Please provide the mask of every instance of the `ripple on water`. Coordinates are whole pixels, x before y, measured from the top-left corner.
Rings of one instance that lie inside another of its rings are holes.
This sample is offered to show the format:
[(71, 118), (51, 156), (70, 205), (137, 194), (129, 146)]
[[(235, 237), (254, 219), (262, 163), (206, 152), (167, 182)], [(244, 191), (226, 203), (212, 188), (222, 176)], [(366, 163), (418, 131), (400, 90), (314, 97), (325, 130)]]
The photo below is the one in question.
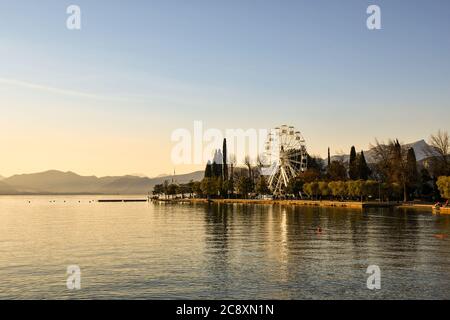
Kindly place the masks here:
[[(109, 204), (92, 202), (93, 197), (52, 197), (53, 203), (47, 197), (34, 197), (30, 204), (27, 197), (0, 197), (0, 298), (17, 299), (90, 299), (94, 298), (157, 299), (184, 298), (195, 299), (320, 299), (425, 298), (450, 299), (450, 238), (436, 238), (434, 234), (450, 234), (450, 216), (433, 216), (428, 213), (396, 211), (381, 209), (359, 210), (336, 208), (287, 207), (264, 205), (156, 205), (145, 203), (119, 203)], [(69, 264), (78, 264), (82, 271), (82, 290), (74, 292), (65, 289), (66, 269)], [(379, 265), (382, 273), (382, 291), (371, 291), (366, 288), (366, 267), (371, 264)], [(315, 233), (318, 226), (322, 227), (322, 234)]]

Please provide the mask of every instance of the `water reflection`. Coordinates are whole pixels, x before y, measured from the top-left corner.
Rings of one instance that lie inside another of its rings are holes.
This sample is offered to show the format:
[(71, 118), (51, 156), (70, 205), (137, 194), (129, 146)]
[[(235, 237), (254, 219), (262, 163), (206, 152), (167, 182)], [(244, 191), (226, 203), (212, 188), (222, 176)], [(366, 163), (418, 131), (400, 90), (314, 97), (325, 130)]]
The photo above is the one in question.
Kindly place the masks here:
[[(254, 261), (258, 260), (257, 272), (267, 285), (271, 286), (271, 292), (277, 292), (277, 298), (322, 297), (321, 292), (326, 296), (357, 296), (365, 292), (366, 269), (369, 264), (377, 264), (387, 273), (386, 278), (394, 280), (398, 278), (404, 280), (413, 278), (423, 266), (421, 262), (423, 256), (429, 256), (426, 250), (428, 245), (444, 248), (441, 243), (435, 243), (425, 230), (429, 227), (425, 222), (435, 222), (432, 216), (389, 210), (352, 210), (341, 208), (313, 208), (258, 205), (253, 206), (220, 204), (205, 206), (206, 235), (211, 276), (216, 275), (222, 279), (227, 292), (230, 293), (228, 283), (237, 277), (245, 277), (248, 284), (256, 282), (253, 278)], [(447, 275), (428, 270), (428, 274), (438, 275), (448, 282)], [(445, 267), (449, 265), (440, 258), (438, 264)], [(321, 233), (315, 232), (319, 225), (322, 229)], [(447, 218), (444, 224), (448, 233)]]
[[(450, 216), (436, 216), (429, 213), (385, 209), (353, 210), (342, 208), (294, 207), (263, 205), (222, 204), (214, 205), (192, 204), (181, 205), (171, 204), (157, 205), (141, 203), (98, 204), (90, 197), (56, 197), (56, 202), (50, 202), (44, 197), (35, 197), (30, 204), (27, 197), (0, 198), (0, 298), (147, 298), (273, 299), (350, 298), (368, 299), (387, 298), (450, 298), (450, 239), (436, 235), (450, 235)], [(76, 293), (66, 291), (64, 284), (66, 266), (74, 263), (79, 264), (83, 273), (82, 290)], [(382, 272), (382, 291), (371, 291), (366, 288), (366, 267), (371, 264), (379, 265)], [(316, 232), (319, 225), (323, 232)]]

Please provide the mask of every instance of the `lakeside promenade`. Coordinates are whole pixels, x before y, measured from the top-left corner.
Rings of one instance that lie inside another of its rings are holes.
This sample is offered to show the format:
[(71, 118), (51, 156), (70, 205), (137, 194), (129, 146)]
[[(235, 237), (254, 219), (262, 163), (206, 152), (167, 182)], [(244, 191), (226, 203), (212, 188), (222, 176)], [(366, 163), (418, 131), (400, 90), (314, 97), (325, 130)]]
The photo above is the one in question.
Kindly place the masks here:
[(256, 199), (218, 199), (188, 198), (182, 199), (152, 199), (153, 202), (185, 203), (206, 203), (229, 204), (250, 204), (271, 205), (275, 204), (289, 206), (302, 206), (325, 207), (354, 208), (356, 209), (371, 208), (390, 208), (413, 209), (429, 211), (435, 213), (446, 214), (450, 214), (450, 207), (435, 209), (433, 204), (410, 203), (396, 202), (398, 201), (387, 202), (369, 201), (365, 202), (355, 201), (312, 200), (288, 200)]

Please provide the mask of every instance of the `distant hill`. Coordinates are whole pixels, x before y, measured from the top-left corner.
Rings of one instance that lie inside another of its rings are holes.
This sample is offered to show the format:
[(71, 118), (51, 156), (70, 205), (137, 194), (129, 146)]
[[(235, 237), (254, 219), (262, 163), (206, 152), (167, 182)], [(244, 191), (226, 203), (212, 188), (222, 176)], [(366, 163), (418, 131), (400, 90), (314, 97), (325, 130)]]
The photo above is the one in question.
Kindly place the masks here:
[(12, 187), (2, 181), (0, 181), (0, 194), (9, 195), (13, 195), (18, 193), (18, 191)]
[(125, 176), (111, 176), (107, 177), (85, 176), (81, 176), (72, 172), (63, 172), (54, 170), (30, 174), (15, 175), (1, 181), (0, 190), (0, 194), (9, 194), (16, 193), (27, 194), (31, 193), (40, 194), (134, 194), (146, 194), (153, 189), (153, 186), (173, 178), (176, 182), (185, 183), (191, 180), (201, 180), (203, 177), (203, 171), (199, 171), (187, 174), (165, 177), (152, 178), (129, 175)]
[[(418, 140), (420, 141), (403, 145), (407, 148), (413, 148), (415, 152), (417, 161), (421, 161), (429, 157), (425, 150), (426, 150), (431, 147), (423, 140)], [(375, 162), (375, 152), (373, 149), (369, 149), (371, 150), (364, 151), (364, 155), (367, 162), (371, 163)], [(344, 155), (337, 155), (331, 156), (331, 160), (343, 160), (344, 162), (348, 162), (350, 157), (348, 153)], [(357, 150), (357, 154), (361, 151)]]
[(160, 174), (156, 176), (156, 178), (165, 177), (167, 177), (171, 175), (169, 174)]
[(0, 181), (4, 179), (6, 177), (4, 177), (0, 175)]

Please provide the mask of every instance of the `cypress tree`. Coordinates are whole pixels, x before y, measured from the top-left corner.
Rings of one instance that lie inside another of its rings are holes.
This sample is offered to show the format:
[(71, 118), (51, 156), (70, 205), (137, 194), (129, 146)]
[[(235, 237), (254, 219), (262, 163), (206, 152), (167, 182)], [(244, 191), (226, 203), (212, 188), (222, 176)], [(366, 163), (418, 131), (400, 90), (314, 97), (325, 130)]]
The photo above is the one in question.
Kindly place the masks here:
[(433, 181), (431, 176), (428, 170), (424, 167), (421, 169), (420, 176), (420, 193), (421, 197), (426, 198), (428, 198), (428, 200), (431, 200), (433, 192)]
[(212, 166), (209, 160), (208, 162), (205, 169), (205, 175), (204, 173), (205, 178), (211, 178), (212, 176)]
[(228, 173), (227, 156), (227, 146), (226, 137), (223, 141), (223, 151), (222, 149), (223, 157), (222, 165), (223, 167), (223, 179), (224, 181), (228, 180)]
[(358, 171), (358, 167), (356, 151), (354, 146), (352, 146), (351, 149), (350, 153), (349, 166), (349, 178), (352, 180), (356, 180), (359, 178)]
[(406, 164), (407, 176), (407, 180), (408, 190), (410, 194), (414, 193), (416, 191), (419, 181), (419, 173), (417, 167), (417, 163), (414, 149), (413, 148), (409, 148), (407, 154)]
[(405, 203), (408, 199), (408, 193), (407, 189), (408, 181), (407, 172), (406, 168), (407, 168), (404, 155), (405, 152), (404, 149), (398, 140), (399, 139), (395, 139), (395, 140), (391, 142), (391, 172), (391, 176), (394, 181), (398, 181), (399, 184), (401, 184), (403, 191), (403, 200)]
[(215, 177), (221, 177), (221, 166), (214, 161), (213, 160), (212, 167), (212, 176)]
[(328, 159), (327, 165), (328, 163), (328, 169), (330, 167), (331, 161), (330, 153), (330, 149), (328, 146), (328, 158), (327, 161)]
[(361, 153), (358, 158), (357, 171), (357, 178), (364, 180), (367, 180), (369, 177), (371, 173), (371, 171), (367, 164), (363, 151), (361, 151)]

